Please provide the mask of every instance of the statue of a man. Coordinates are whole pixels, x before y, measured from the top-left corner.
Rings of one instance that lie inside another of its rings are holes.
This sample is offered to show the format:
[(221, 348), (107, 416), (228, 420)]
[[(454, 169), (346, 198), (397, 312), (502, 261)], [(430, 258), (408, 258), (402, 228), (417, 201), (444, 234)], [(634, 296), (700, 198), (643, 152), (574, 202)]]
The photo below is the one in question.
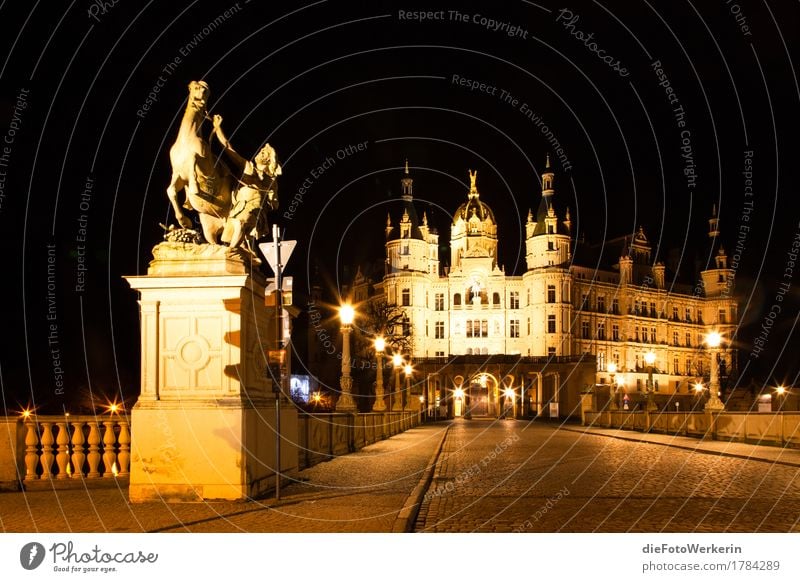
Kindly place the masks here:
[[(221, 128), (222, 116), (214, 114), (213, 119), (214, 133), (224, 148), (229, 158), (238, 169), (232, 173), (237, 177), (238, 185), (234, 194), (233, 203), (222, 239), (230, 244), (231, 248), (237, 248), (248, 235), (258, 240), (266, 231), (266, 210), (276, 208), (278, 204), (277, 191), (277, 177), (282, 173), (275, 150), (266, 143), (251, 161), (244, 158), (233, 148)], [(269, 205), (269, 208), (262, 208), (265, 202)]]

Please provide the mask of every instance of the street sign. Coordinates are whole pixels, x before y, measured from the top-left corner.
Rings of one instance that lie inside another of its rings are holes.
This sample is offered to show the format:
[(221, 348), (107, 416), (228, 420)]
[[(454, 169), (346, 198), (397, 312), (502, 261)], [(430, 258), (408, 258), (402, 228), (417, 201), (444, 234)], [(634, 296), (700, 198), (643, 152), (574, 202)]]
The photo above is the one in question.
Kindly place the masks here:
[[(267, 242), (259, 244), (259, 247), (267, 260), (273, 272), (277, 272), (278, 266), (276, 243), (274, 242)], [(296, 245), (297, 241), (293, 240), (282, 240), (278, 243), (280, 246), (280, 250), (281, 268), (286, 265)]]

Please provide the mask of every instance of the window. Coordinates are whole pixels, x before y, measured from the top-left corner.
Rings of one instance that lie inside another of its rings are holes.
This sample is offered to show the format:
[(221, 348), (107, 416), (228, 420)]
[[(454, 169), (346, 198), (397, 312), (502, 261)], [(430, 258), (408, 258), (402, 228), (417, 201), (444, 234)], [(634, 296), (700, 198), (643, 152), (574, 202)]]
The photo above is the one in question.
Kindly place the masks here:
[(597, 339), (601, 340), (605, 340), (606, 338), (605, 327), (605, 323), (598, 323), (597, 326)]
[(435, 353), (435, 357), (443, 357), (445, 356), (445, 352), (443, 351), (436, 351)]
[(590, 325), (588, 321), (583, 321), (581, 324), (581, 338), (584, 339), (590, 339)]
[(496, 292), (494, 293), (493, 294), (493, 304), (496, 305), (500, 305), (500, 294)]
[(411, 327), (409, 319), (405, 316), (402, 321), (402, 335), (407, 336), (411, 335)]
[(519, 291), (511, 291), (509, 294), (509, 309), (519, 309)]
[(691, 360), (687, 358), (685, 362), (685, 374), (687, 375), (691, 375), (691, 371), (692, 365)]
[(553, 314), (551, 314), (547, 316), (547, 333), (556, 333), (556, 316)]
[(679, 319), (678, 311), (678, 307), (677, 306), (673, 306), (672, 309), (672, 318), (675, 322), (676, 321)]
[(678, 336), (678, 332), (674, 331), (672, 335), (673, 340), (672, 342), (674, 346), (678, 346), (679, 345)]
[(636, 315), (639, 315), (641, 312), (641, 302), (638, 300), (636, 300), (635, 303), (634, 311)]
[(602, 371), (606, 370), (606, 356), (605, 352), (601, 351), (597, 353), (597, 359), (598, 369)]
[(411, 306), (410, 289), (407, 289), (407, 288), (402, 290), (402, 305), (405, 306)]
[(612, 313), (615, 314), (619, 314), (619, 300), (615, 297), (612, 301)]
[(444, 294), (442, 293), (436, 293), (435, 296), (435, 310), (438, 311), (443, 311), (444, 309)]
[(598, 296), (597, 299), (597, 311), (601, 313), (605, 312), (605, 297), (603, 296)]
[(674, 356), (673, 361), (673, 374), (678, 375), (679, 373), (679, 358)]
[(548, 224), (547, 226), (547, 230), (548, 234), (554, 234), (554, 225), (552, 224)]
[(468, 320), (466, 323), (466, 337), (488, 337), (488, 320)]
[(435, 324), (435, 338), (438, 339), (443, 339), (444, 337), (444, 322), (442, 321), (437, 321)]
[(613, 325), (612, 326), (612, 340), (615, 341), (619, 341), (620, 337), (619, 336), (619, 325), (615, 324)]
[(687, 308), (689, 307), (685, 308), (685, 319), (687, 322), (691, 322), (692, 321), (691, 312), (691, 308)]
[(555, 249), (553, 241), (548, 241), (547, 244), (548, 248), (546, 249), (549, 251), (554, 251)]
[(655, 302), (650, 302), (650, 317), (657, 317), (656, 304)]
[(460, 306), (461, 304), (461, 295), (460, 293), (456, 293), (453, 297), (453, 304), (456, 306)]
[(511, 338), (520, 338), (520, 324), (519, 320), (510, 320), (510, 332), (509, 334)]
[(727, 315), (725, 310), (724, 309), (720, 309), (718, 313), (718, 323), (723, 324), (727, 323)]
[(556, 355), (556, 348), (551, 346), (547, 348), (547, 354), (550, 358), (551, 357)]
[(635, 341), (638, 342), (640, 341), (640, 337), (639, 326), (636, 326), (635, 329)]
[(589, 295), (587, 293), (583, 293), (582, 295), (581, 304), (580, 308), (583, 309), (588, 310), (590, 307), (589, 299)]
[(530, 336), (531, 330), (531, 321), (529, 317), (527, 320), (527, 335)]
[(686, 332), (685, 335), (685, 343), (686, 347), (691, 347), (692, 343), (691, 338), (691, 332)]
[(657, 339), (657, 331), (655, 327), (652, 327), (650, 331), (650, 342), (652, 343), (656, 343)]
[(556, 301), (556, 289), (555, 285), (548, 285), (547, 288), (547, 303), (555, 303)]

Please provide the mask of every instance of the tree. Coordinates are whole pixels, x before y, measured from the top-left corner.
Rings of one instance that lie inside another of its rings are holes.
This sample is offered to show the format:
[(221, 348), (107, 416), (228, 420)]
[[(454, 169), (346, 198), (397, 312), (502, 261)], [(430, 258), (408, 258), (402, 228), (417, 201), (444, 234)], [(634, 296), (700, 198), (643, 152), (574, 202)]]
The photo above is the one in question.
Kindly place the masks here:
[(357, 354), (370, 354), (374, 349), (374, 339), (381, 335), (385, 340), (387, 353), (409, 353), (411, 348), (411, 336), (409, 332), (409, 321), (405, 312), (400, 306), (389, 304), (383, 299), (367, 300), (359, 309), (359, 317), (356, 328), (357, 344)]

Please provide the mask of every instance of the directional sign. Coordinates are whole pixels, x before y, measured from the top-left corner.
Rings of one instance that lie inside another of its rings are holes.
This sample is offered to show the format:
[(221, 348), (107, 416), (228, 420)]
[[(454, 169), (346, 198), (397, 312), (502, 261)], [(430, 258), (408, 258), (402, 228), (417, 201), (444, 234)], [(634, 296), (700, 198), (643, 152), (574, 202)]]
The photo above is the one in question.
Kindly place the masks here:
[[(267, 242), (259, 244), (259, 247), (264, 255), (273, 271), (276, 272), (278, 267), (276, 243), (274, 242)], [(293, 240), (283, 240), (278, 243), (280, 246), (280, 250), (281, 268), (286, 265), (296, 245), (297, 241)]]

